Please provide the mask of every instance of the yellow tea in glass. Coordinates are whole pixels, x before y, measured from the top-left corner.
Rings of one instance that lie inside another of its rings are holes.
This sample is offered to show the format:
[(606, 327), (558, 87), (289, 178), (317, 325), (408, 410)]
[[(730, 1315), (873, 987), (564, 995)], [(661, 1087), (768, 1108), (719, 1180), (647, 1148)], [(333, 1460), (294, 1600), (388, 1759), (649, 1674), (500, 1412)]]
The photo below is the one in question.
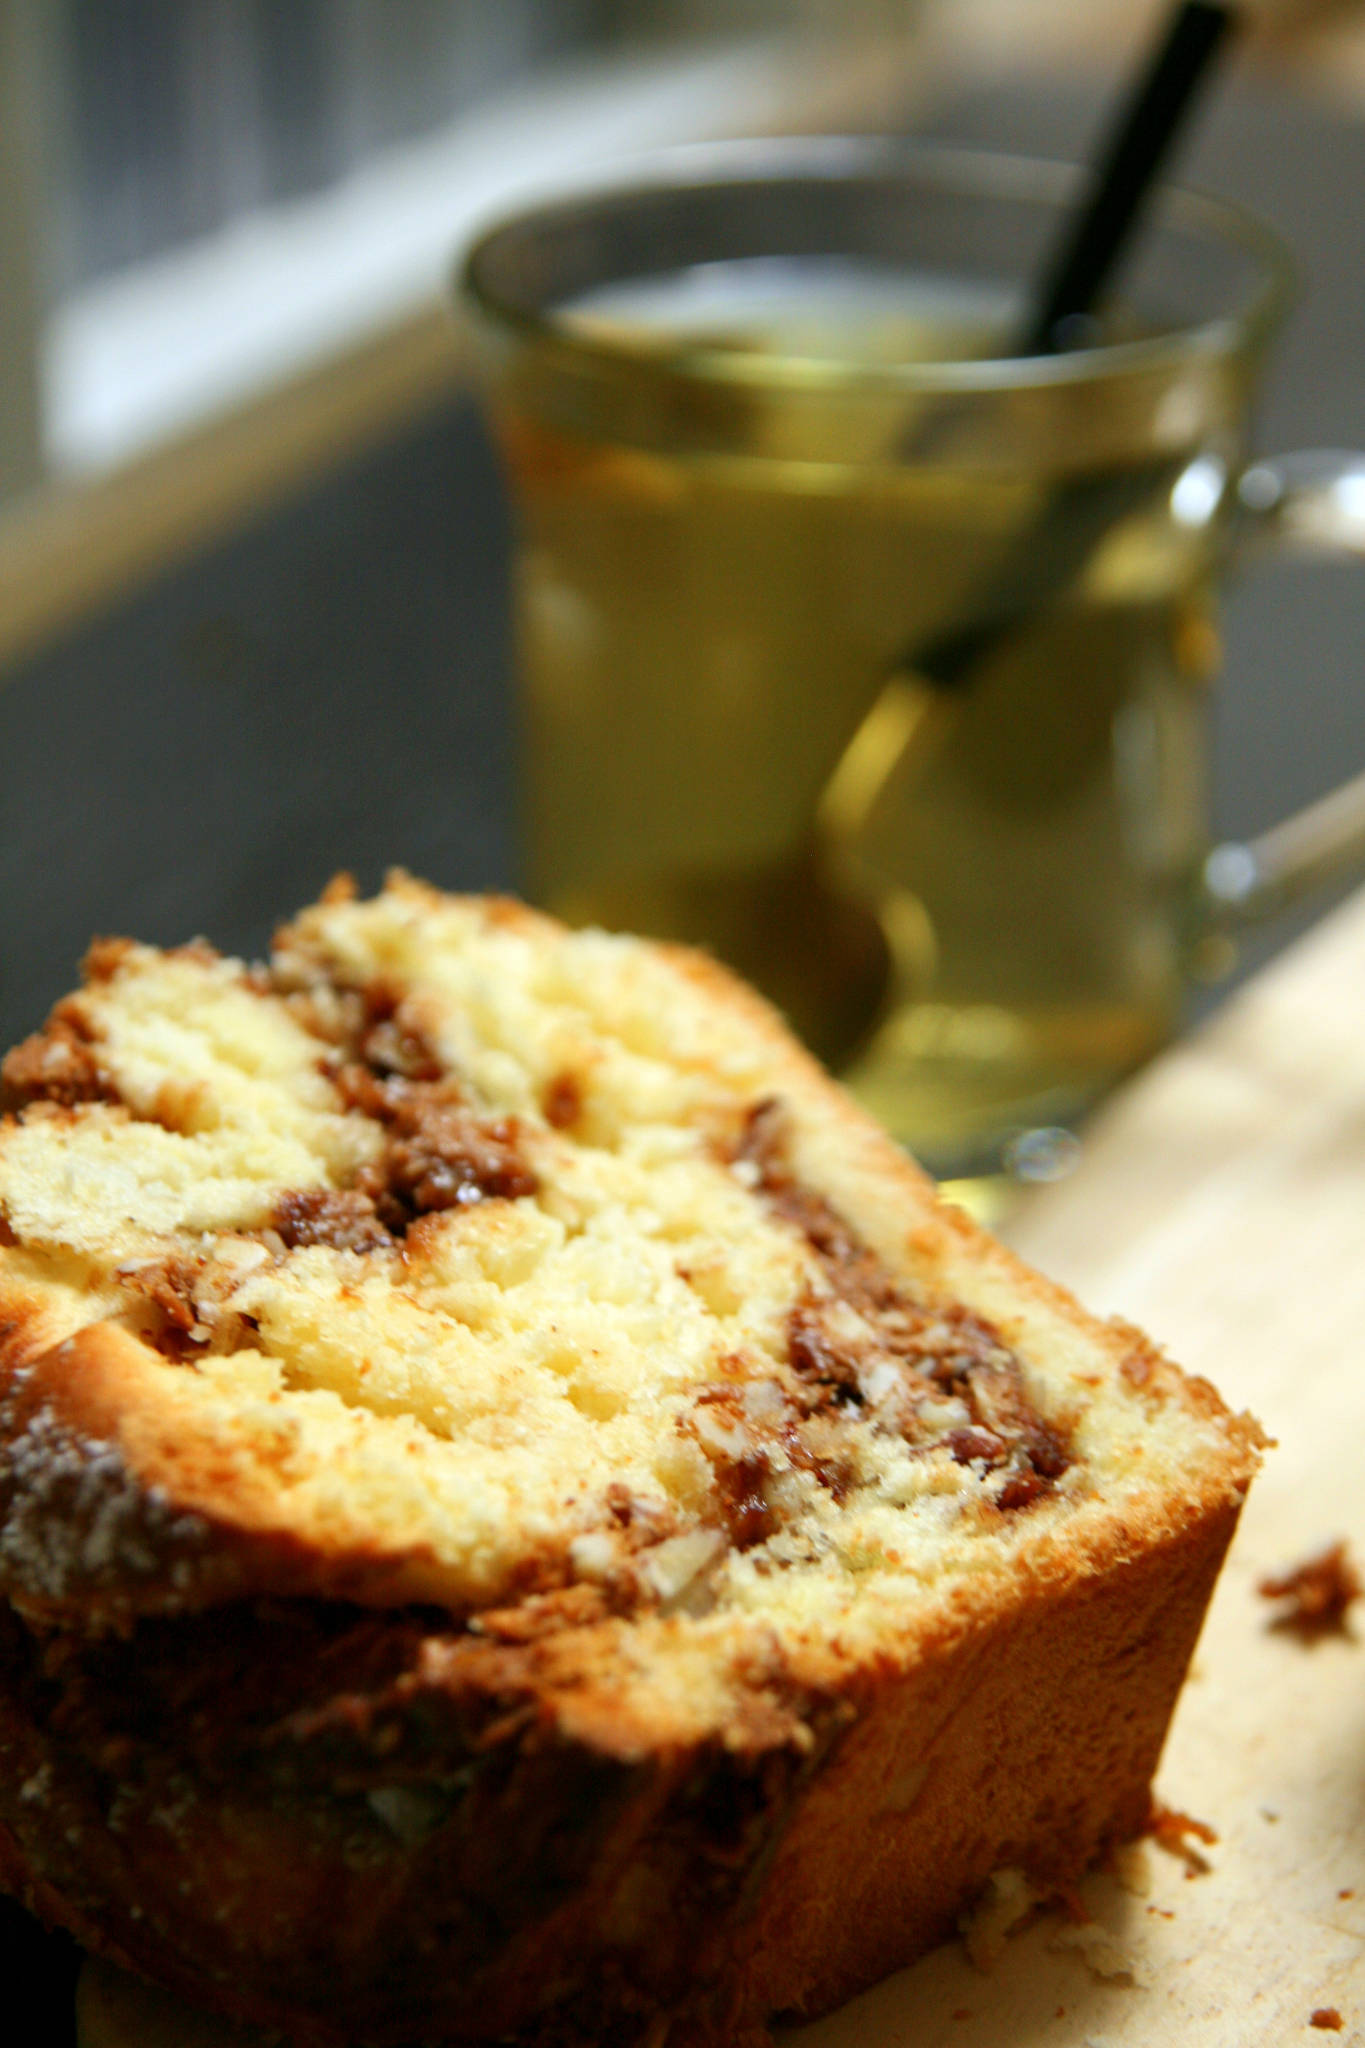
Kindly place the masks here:
[(1170, 1035), (1181, 1001), (1208, 838), (1206, 694), (1219, 656), (1215, 597), (1254, 368), (1283, 291), (1277, 256), (1255, 229), (1203, 201), (1166, 195), (1118, 315), (1063, 357), (1011, 359), (1027, 286), (1075, 190), (1065, 170), (893, 145), (820, 143), (690, 153), (643, 179), (541, 209), (483, 239), (463, 278), (518, 523), (516, 586), (526, 883), (533, 898), (565, 918), (681, 938), (710, 947), (766, 991), (811, 1045), (933, 1171), (956, 1177), (988, 1171), (1030, 1131), (1064, 1126)]

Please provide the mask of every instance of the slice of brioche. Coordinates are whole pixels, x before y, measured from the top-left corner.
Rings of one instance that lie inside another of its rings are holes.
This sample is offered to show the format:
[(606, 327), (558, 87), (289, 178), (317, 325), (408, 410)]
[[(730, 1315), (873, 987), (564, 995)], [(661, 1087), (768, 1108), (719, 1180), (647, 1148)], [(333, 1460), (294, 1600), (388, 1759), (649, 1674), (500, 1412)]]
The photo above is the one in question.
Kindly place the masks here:
[(317, 2040), (738, 2043), (774, 2012), (821, 2010), (941, 1938), (999, 1865), (1062, 1882), (1143, 1821), (1164, 1729), (1256, 1457), (1257, 1432), (1128, 1329), (1098, 1324), (970, 1225), (812, 1063), (753, 994), (699, 955), (558, 925), (506, 900), (448, 898), (399, 875), (371, 902), (338, 885), (280, 934), (270, 967), (110, 941), (93, 950), (84, 987), (5, 1062), (0, 1181), (0, 1880), (103, 1954), (225, 2010)]

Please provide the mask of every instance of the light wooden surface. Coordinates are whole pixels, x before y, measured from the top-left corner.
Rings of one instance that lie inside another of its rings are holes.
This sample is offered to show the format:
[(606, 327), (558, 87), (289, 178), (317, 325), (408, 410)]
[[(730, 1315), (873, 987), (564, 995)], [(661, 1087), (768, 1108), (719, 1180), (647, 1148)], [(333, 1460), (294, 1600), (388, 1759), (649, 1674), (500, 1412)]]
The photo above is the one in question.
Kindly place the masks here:
[[(1185, 1366), (1213, 1379), (1230, 1403), (1253, 1410), (1277, 1441), (1251, 1494), (1158, 1778), (1161, 1798), (1217, 1829), (1209, 1873), (1190, 1879), (1173, 1856), (1145, 1847), (1147, 1896), (1096, 1878), (1083, 1891), (1089, 1910), (1121, 1939), (1147, 1983), (1098, 1980), (1077, 1951), (1054, 1952), (1063, 1921), (1049, 1917), (1009, 1940), (989, 1976), (974, 1970), (958, 1947), (942, 1951), (830, 2019), (791, 2035), (788, 2048), (1277, 2048), (1294, 2041), (1365, 2041), (1365, 1601), (1352, 1638), (1332, 1635), (1311, 1646), (1268, 1625), (1273, 1611), (1256, 1591), (1258, 1579), (1344, 1536), (1365, 1567), (1365, 894), (1360, 895), (1237, 997), (1208, 1030), (1165, 1057), (1118, 1099), (1094, 1131), (1076, 1176), (1037, 1199), (1007, 1233), (1023, 1253), (1099, 1309), (1140, 1322)], [(1315, 2029), (1311, 2015), (1335, 2007), (1341, 2031)]]
[[(1140, 1321), (1185, 1365), (1214, 1379), (1231, 1403), (1253, 1409), (1276, 1440), (1244, 1516), (1157, 1781), (1163, 1800), (1217, 1830), (1206, 1873), (1190, 1877), (1178, 1857), (1144, 1844), (1123, 1876), (1087, 1880), (1083, 1901), (1134, 1969), (1116, 1980), (1097, 1976), (1056, 1912), (1012, 1935), (987, 1975), (954, 1943), (825, 2020), (783, 2036), (783, 2048), (1278, 2048), (1297, 2041), (1365, 2042), (1365, 1602), (1357, 1639), (1333, 1635), (1310, 1647), (1273, 1627), (1257, 1581), (1344, 1536), (1365, 1566), (1365, 892), (1239, 995), (1210, 1029), (1168, 1055), (1120, 1097), (1089, 1139), (1080, 1171), (1019, 1215), (1010, 1234), (1020, 1250), (1100, 1309)], [(84, 1984), (85, 2048), (227, 2048), (249, 2037), (198, 2020), (101, 1972)], [(1313, 2013), (1338, 2012), (1341, 2031), (1314, 2028)]]

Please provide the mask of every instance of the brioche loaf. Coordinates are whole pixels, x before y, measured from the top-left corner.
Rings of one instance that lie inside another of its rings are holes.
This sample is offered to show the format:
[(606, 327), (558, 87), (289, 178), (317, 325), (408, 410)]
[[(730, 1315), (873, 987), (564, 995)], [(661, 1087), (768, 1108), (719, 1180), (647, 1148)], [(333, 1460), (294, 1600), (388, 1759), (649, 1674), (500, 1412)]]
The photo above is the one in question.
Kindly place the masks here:
[(497, 2041), (713, 2048), (763, 2040), (770, 2015), (823, 2010), (943, 1938), (999, 1866), (1060, 1883), (1142, 1824), (1165, 1727), (1256, 1457), (1257, 1432), (1126, 1328), (1100, 1325), (971, 1226), (815, 1066), (756, 997), (700, 955), (559, 925), (506, 900), (447, 898), (399, 874), (371, 901), (338, 884), (280, 934), (269, 966), (103, 941), (78, 992), (5, 1061), (0, 1185), (0, 1882), (116, 1964), (307, 2042)]

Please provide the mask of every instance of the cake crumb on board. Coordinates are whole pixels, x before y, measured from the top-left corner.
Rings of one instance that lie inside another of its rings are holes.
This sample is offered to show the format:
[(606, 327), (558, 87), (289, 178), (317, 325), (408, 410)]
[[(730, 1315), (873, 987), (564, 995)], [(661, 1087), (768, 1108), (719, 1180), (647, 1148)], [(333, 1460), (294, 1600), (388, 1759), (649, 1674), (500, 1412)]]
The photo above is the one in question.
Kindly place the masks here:
[(1127, 1982), (1139, 1989), (1150, 1988), (1153, 1978), (1150, 1966), (1110, 1929), (1093, 1920), (1084, 1924), (1070, 1924), (1058, 1930), (1049, 1941), (1048, 1948), (1055, 1953), (1074, 1951), (1079, 1953), (1090, 1972), (1099, 1980), (1109, 1982)]
[(1257, 1592), (1266, 1600), (1287, 1603), (1269, 1624), (1271, 1628), (1296, 1634), (1304, 1643), (1313, 1643), (1332, 1633), (1350, 1636), (1349, 1611), (1362, 1592), (1362, 1579), (1344, 1541), (1339, 1539), (1303, 1561), (1279, 1573), (1267, 1575), (1258, 1582)]
[(1195, 1844), (1214, 1845), (1218, 1840), (1218, 1834), (1210, 1825), (1156, 1800), (1153, 1804), (1146, 1832), (1155, 1845), (1185, 1863), (1187, 1877), (1207, 1874), (1214, 1866)]

